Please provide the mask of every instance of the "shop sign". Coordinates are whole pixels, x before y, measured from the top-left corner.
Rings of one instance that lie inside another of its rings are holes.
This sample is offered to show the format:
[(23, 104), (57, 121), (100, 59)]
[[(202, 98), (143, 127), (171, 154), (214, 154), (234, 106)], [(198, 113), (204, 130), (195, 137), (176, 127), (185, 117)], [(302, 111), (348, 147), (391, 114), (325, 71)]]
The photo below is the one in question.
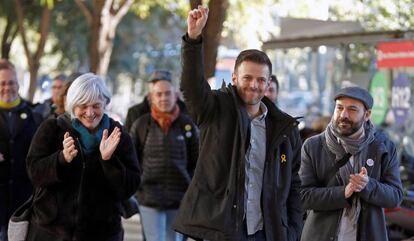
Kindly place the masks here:
[(399, 41), (397, 42), (385, 42), (377, 44), (377, 69), (386, 68), (409, 67), (414, 67), (414, 41)]

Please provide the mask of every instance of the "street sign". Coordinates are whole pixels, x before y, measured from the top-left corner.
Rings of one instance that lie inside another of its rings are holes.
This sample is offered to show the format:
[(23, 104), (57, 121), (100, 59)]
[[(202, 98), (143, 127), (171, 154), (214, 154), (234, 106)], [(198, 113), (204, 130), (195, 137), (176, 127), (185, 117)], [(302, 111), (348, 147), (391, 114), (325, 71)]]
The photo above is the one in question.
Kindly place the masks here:
[(408, 116), (410, 108), (411, 88), (410, 79), (406, 73), (400, 73), (396, 79), (394, 79), (392, 87), (392, 98), (391, 105), (394, 115), (396, 125), (400, 126), (404, 124), (405, 121)]
[(371, 119), (373, 123), (378, 125), (382, 124), (385, 118), (389, 105), (388, 96), (389, 98), (389, 82), (388, 78), (386, 78), (383, 72), (377, 72), (374, 76), (372, 82), (371, 80), (370, 88), (370, 92), (374, 100), (374, 104), (372, 110), (372, 115)]
[(414, 67), (414, 41), (399, 41), (397, 42), (385, 42), (377, 44), (377, 69), (384, 68), (407, 67)]

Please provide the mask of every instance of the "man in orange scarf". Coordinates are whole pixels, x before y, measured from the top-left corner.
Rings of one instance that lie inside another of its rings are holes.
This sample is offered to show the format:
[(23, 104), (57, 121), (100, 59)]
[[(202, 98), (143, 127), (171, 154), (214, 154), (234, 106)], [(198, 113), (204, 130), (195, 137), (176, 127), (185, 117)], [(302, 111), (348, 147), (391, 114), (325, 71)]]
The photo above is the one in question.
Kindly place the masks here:
[(152, 89), (150, 93), (151, 103), (151, 112), (144, 115), (134, 122), (131, 128), (131, 135), (134, 141), (137, 152), (142, 165), (143, 172), (141, 178), (141, 184), (138, 190), (137, 194), (143, 226), (144, 233), (147, 241), (174, 241), (181, 237), (171, 227), (182, 198), (189, 184), (192, 177), (198, 156), (198, 132), (196, 127), (188, 116), (182, 113), (177, 103), (177, 94), (175, 89), (170, 80), (161, 79), (153, 82)]

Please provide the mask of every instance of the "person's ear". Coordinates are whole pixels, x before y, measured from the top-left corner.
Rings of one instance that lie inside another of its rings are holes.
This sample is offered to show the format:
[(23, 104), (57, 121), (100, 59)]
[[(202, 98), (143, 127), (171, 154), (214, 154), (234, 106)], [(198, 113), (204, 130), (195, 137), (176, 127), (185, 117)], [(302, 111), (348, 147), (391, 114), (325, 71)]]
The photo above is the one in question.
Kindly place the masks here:
[(237, 85), (237, 76), (233, 71), (232, 76), (232, 81), (233, 85)]
[(365, 121), (368, 121), (371, 117), (372, 112), (370, 108), (369, 111), (368, 109), (365, 113)]

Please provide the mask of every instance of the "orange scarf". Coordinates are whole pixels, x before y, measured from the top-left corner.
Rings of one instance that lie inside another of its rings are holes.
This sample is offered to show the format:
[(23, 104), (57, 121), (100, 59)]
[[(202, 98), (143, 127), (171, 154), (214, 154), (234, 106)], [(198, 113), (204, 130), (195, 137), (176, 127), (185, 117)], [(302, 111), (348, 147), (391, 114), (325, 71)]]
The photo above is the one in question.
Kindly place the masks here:
[(174, 108), (171, 112), (161, 112), (155, 105), (151, 105), (151, 115), (159, 125), (166, 135), (172, 123), (176, 120), (180, 113), (180, 109), (177, 104), (176, 104)]

